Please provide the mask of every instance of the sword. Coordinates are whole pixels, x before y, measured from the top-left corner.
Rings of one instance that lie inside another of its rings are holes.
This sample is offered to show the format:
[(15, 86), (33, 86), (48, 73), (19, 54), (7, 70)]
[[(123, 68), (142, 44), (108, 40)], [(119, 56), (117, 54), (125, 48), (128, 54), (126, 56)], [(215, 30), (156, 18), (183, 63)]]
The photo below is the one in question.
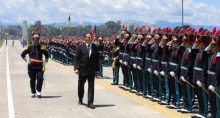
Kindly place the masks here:
[(218, 91), (213, 91), (216, 95), (219, 99), (220, 97), (220, 95), (216, 92)]
[[(43, 73), (44, 75), (44, 73), (46, 70), (46, 68), (44, 64), (42, 69)], [(43, 76), (43, 80), (44, 88), (45, 90), (45, 83), (46, 85), (45, 81), (44, 76)]]
[(172, 76), (178, 83), (182, 85), (182, 83), (178, 80), (176, 76)]
[(195, 86), (190, 83), (190, 82), (186, 80), (185, 82), (191, 86), (191, 87), (195, 88)]

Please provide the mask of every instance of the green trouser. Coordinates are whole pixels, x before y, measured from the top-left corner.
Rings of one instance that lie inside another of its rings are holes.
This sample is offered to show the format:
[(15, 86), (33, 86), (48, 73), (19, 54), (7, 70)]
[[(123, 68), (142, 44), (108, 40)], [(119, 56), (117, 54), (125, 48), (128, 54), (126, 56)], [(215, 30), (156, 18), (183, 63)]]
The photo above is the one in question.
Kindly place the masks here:
[[(220, 97), (216, 95), (216, 107), (217, 105), (216, 109), (217, 107), (216, 114), (216, 118), (220, 118)], [(220, 85), (217, 85), (216, 87), (216, 91), (219, 96), (220, 94)]]
[(128, 86), (132, 91), (133, 87), (133, 83), (132, 79), (130, 66), (128, 66), (128, 84), (129, 84)]
[(176, 94), (175, 98), (176, 96), (175, 100), (176, 98), (176, 104), (175, 102), (176, 107), (179, 107), (180, 105), (180, 95), (179, 88), (179, 84), (177, 80), (175, 80), (175, 96)]
[(100, 60), (99, 63), (99, 77), (102, 78), (103, 78), (103, 60)]
[(168, 77), (169, 76), (165, 75), (165, 102), (168, 103), (169, 103), (170, 100), (169, 99), (170, 94), (169, 87), (169, 82)]
[(148, 73), (150, 74), (150, 95), (153, 96), (154, 92), (153, 77), (153, 74), (152, 73)]
[(114, 73), (114, 77), (113, 82), (114, 84), (118, 84), (119, 80), (119, 69), (120, 65), (119, 64), (115, 64)]
[(187, 103), (186, 102), (187, 106), (187, 110), (189, 111), (192, 111), (192, 104), (193, 106), (192, 102), (193, 104), (192, 97), (192, 93), (193, 89), (188, 83), (184, 84), (186, 85), (186, 90), (187, 96), (185, 96), (186, 101)]
[(203, 107), (204, 113), (203, 111), (203, 116), (207, 117), (208, 113), (208, 96), (206, 92), (201, 88), (202, 90), (203, 103), (204, 109)]
[(162, 97), (163, 93), (162, 84), (163, 80), (162, 82), (162, 77), (160, 76), (158, 76), (159, 80), (159, 100), (162, 101)]
[(142, 76), (143, 89), (142, 93), (144, 94), (142, 95), (146, 95), (147, 91), (147, 82), (146, 78), (147, 80), (146, 75), (145, 73), (147, 73), (143, 71)]

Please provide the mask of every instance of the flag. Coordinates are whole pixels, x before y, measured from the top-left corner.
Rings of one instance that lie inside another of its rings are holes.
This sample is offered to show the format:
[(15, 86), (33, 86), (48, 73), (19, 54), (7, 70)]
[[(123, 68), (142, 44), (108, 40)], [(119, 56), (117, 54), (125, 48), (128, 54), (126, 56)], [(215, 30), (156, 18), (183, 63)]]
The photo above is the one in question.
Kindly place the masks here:
[(93, 27), (92, 35), (95, 36), (96, 36), (96, 26)]

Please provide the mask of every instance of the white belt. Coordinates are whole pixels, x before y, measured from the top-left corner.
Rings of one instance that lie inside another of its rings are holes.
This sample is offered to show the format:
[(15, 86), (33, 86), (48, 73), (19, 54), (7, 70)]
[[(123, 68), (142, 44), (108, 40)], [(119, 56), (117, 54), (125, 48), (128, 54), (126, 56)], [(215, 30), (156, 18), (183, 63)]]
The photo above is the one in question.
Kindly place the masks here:
[(163, 64), (167, 64), (167, 62), (160, 62)]
[(151, 58), (144, 58), (147, 60), (151, 60)]
[(135, 57), (130, 57), (131, 59), (135, 59)]
[(170, 62), (169, 64), (174, 66), (178, 66), (176, 65), (178, 64)]
[(158, 60), (154, 60), (154, 59), (151, 61), (156, 62), (160, 62)]
[(42, 60), (30, 59), (30, 61), (35, 62), (44, 62)]
[(141, 60), (143, 58), (137, 57), (135, 58)]
[(209, 70), (206, 72), (211, 75), (215, 75), (215, 72), (213, 72)]
[(202, 71), (202, 68), (194, 67), (194, 70), (201, 71)]
[(181, 66), (181, 69), (186, 70), (187, 70), (187, 67)]

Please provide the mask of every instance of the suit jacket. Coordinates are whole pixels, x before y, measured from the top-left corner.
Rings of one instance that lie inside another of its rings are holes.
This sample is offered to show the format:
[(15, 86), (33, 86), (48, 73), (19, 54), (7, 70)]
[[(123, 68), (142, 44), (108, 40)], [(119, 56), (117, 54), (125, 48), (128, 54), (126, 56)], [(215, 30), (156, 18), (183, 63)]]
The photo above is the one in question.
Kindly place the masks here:
[(86, 76), (93, 74), (95, 74), (96, 71), (99, 71), (99, 56), (97, 47), (93, 44), (91, 45), (91, 49), (92, 51), (90, 57), (89, 56), (89, 50), (86, 45), (87, 44), (82, 44), (78, 46), (76, 50), (76, 56), (74, 66), (74, 70), (79, 70), (79, 75)]

